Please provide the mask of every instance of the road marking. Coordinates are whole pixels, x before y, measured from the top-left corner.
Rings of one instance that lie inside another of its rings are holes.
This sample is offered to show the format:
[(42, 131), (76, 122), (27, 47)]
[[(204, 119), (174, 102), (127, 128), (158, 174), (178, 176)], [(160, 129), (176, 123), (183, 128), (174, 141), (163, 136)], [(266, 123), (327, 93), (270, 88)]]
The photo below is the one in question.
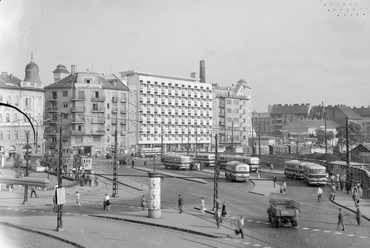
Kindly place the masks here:
[(251, 245), (257, 247), (262, 246), (259, 244), (253, 244), (255, 245)]
[(335, 234), (340, 235), (344, 233), (339, 232), (335, 232)]
[(323, 232), (325, 233), (330, 233), (332, 232), (327, 230), (325, 231)]
[(301, 228), (304, 230), (309, 230), (311, 228)]
[(351, 237), (355, 236), (356, 235), (350, 234), (345, 235)]
[(72, 213), (66, 213), (66, 215), (70, 215)]
[(261, 221), (256, 221), (256, 223), (261, 223)]
[(362, 236), (358, 237), (360, 238), (365, 239), (368, 237)]
[(19, 211), (19, 209), (14, 209), (15, 211)]
[(36, 210), (32, 210), (31, 212), (36, 212)]
[(320, 231), (321, 231), (321, 229), (313, 229), (313, 231), (317, 231), (315, 232)]
[(247, 220), (248, 222), (252, 222), (254, 220)]
[(269, 225), (271, 223), (269, 222), (264, 222), (264, 224)]
[(247, 245), (251, 243), (249, 242), (243, 242), (243, 244), (247, 244)]

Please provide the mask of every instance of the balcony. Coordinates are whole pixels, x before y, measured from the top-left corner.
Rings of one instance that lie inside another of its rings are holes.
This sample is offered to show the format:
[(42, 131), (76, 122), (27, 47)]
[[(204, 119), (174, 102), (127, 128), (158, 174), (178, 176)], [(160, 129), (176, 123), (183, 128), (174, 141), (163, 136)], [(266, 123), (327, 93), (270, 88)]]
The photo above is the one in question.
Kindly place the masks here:
[(85, 96), (78, 96), (80, 97), (75, 98), (77, 97), (73, 97), (72, 100), (73, 101), (85, 101), (86, 100)]
[(117, 122), (114, 118), (111, 122), (112, 125), (117, 125)]
[(104, 102), (105, 101), (105, 97), (92, 97), (91, 101), (94, 102)]
[(56, 106), (52, 106), (54, 107), (50, 107), (49, 111), (50, 113), (54, 113), (58, 111), (58, 107)]
[(104, 113), (105, 112), (105, 108), (103, 107), (99, 107), (101, 108), (92, 108), (91, 112), (94, 113)]
[(220, 102), (219, 107), (225, 107), (225, 103), (224, 102)]
[(81, 113), (85, 112), (85, 107), (79, 107), (77, 108), (72, 108), (71, 111), (73, 113)]
[(92, 119), (92, 124), (104, 124), (105, 123), (105, 119), (101, 118), (97, 119)]
[(123, 96), (120, 100), (121, 103), (125, 103), (126, 102), (126, 98), (124, 97)]
[(73, 124), (81, 124), (85, 123), (85, 122), (84, 118), (73, 118), (72, 123)]
[(225, 115), (225, 113), (224, 112), (220, 112), (219, 115), (220, 116), (224, 117)]
[(57, 96), (56, 98), (55, 98), (51, 96), (49, 99), (49, 101), (53, 102), (57, 102), (58, 100)]
[(50, 130), (50, 132), (45, 132), (44, 134), (48, 136), (55, 136), (59, 134), (57, 130)]
[[(125, 110), (120, 110), (121, 115), (122, 114), (126, 114), (128, 112)], [(142, 111), (142, 109), (139, 110)]]
[(112, 113), (115, 114), (119, 113), (118, 112), (118, 109), (112, 109)]
[(92, 129), (90, 135), (97, 136), (101, 136), (105, 135), (105, 130), (95, 130), (94, 132)]
[(72, 130), (72, 135), (78, 136), (85, 135), (85, 131), (83, 130)]
[(126, 125), (126, 120), (120, 120), (120, 125)]
[(50, 120), (49, 123), (50, 124), (58, 124), (58, 118), (54, 118)]
[(118, 97), (114, 96), (113, 98), (112, 96), (112, 102), (118, 102), (119, 98), (118, 100)]

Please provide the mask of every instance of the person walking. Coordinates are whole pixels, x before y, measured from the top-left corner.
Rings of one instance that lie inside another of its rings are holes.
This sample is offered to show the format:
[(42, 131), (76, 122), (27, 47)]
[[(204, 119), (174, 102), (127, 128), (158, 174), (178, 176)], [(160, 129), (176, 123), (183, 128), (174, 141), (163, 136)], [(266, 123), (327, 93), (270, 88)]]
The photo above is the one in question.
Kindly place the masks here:
[(277, 177), (275, 175), (273, 178), (274, 187), (276, 187), (277, 179)]
[(338, 220), (338, 224), (337, 227), (338, 229), (341, 224), (342, 226), (342, 231), (346, 230), (345, 229), (343, 219), (343, 215), (342, 210), (343, 209), (339, 208)]
[(318, 202), (322, 201), (322, 195), (323, 191), (320, 187), (319, 185), (317, 193), (318, 195)]
[(216, 198), (215, 207), (215, 209), (219, 210), (220, 206), (220, 204), (218, 198)]
[(274, 171), (273, 170), (273, 165), (274, 164), (270, 163), (270, 172)]
[(146, 204), (146, 199), (144, 194), (141, 199), (141, 209), (144, 210), (145, 210)]
[(147, 167), (147, 163), (145, 159), (144, 162), (144, 167)]
[(359, 226), (360, 224), (360, 222), (361, 214), (359, 206), (357, 206), (356, 213), (356, 219)]
[(332, 187), (331, 196), (330, 194), (331, 200), (333, 200), (334, 202), (335, 198), (336, 188), (334, 184)]
[(343, 180), (343, 176), (339, 178), (339, 183), (341, 192), (343, 189), (343, 183), (344, 185)]
[(132, 168), (134, 168), (134, 160), (132, 158)]
[(110, 196), (109, 198), (108, 194), (105, 194), (104, 202), (103, 207), (104, 210), (109, 209), (110, 209)]
[(57, 211), (57, 207), (56, 194), (54, 194), (52, 200), (53, 198), (53, 211), (56, 212)]
[(225, 218), (227, 215), (226, 206), (226, 202), (224, 202), (222, 208), (221, 214), (222, 218)]
[(205, 204), (204, 198), (202, 197), (201, 196), (201, 201), (200, 205), (201, 215), (203, 216), (206, 209)]
[(31, 186), (31, 194), (30, 196), (32, 199), (33, 193), (37, 199), (36, 188), (35, 186)]
[(244, 236), (243, 230), (244, 224), (244, 218), (242, 215), (238, 221), (237, 228), (235, 231), (235, 233), (236, 235), (241, 234), (241, 237), (243, 240)]
[(285, 182), (284, 180), (283, 185), (283, 194), (286, 194), (287, 190), (286, 180)]
[(219, 230), (220, 221), (221, 217), (221, 213), (220, 213), (219, 209), (216, 208), (214, 214), (214, 218), (216, 222), (217, 227)]
[(182, 213), (183, 201), (183, 199), (181, 195), (179, 195), (178, 201), (178, 205), (179, 213)]
[(76, 193), (76, 208), (77, 206), (81, 207), (80, 198), (80, 194), (77, 190)]

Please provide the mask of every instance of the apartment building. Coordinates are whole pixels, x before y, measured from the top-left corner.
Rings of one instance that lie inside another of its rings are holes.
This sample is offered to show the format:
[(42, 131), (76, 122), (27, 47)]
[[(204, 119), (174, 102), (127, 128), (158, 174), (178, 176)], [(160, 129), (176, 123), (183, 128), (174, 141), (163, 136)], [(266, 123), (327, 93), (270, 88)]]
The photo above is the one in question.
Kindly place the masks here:
[[(100, 157), (113, 150), (115, 146), (115, 133), (117, 130), (118, 136), (117, 142), (118, 148), (118, 152), (128, 152), (130, 144), (127, 136), (128, 102), (128, 87), (118, 78), (112, 74), (106, 75), (88, 71), (84, 72), (76, 72), (76, 67), (72, 65), (70, 74), (45, 87), (45, 110), (48, 126), (45, 132), (47, 146), (50, 151), (55, 151), (59, 149), (60, 135), (61, 133), (62, 154), (65, 156), (70, 156), (77, 153), (83, 147), (91, 147), (91, 155)], [(54, 72), (54, 78), (60, 78), (61, 71), (65, 73), (64, 66), (59, 65)]]
[(272, 134), (272, 130), (271, 119), (270, 113), (258, 112), (254, 111), (252, 114), (252, 121), (255, 132), (256, 132), (258, 136), (260, 132), (261, 135), (266, 135), (268, 136)]
[(136, 149), (156, 147), (163, 147), (163, 152), (185, 150), (195, 151), (197, 146), (199, 151), (205, 151), (210, 149), (211, 137), (213, 125), (212, 118), (212, 85), (205, 82), (204, 69), (202, 70), (203, 79), (197, 79), (194, 74), (191, 78), (183, 77), (162, 75), (135, 71), (126, 71), (120, 72), (122, 80), (127, 82), (130, 92), (129, 119), (128, 132), (129, 137), (136, 139)]
[[(3, 71), (0, 76), (0, 102), (8, 104), (17, 108), (28, 116), (30, 121), (20, 112), (13, 108), (0, 106), (0, 163), (4, 166), (4, 160), (16, 156), (16, 154), (23, 155), (26, 150), (26, 134), (29, 133), (29, 150), (33, 153), (39, 153), (44, 151), (43, 134), (43, 126), (44, 94), (43, 84), (39, 77), (39, 67), (33, 60), (33, 55), (31, 55), (31, 61), (25, 66), (25, 76), (24, 81)], [(34, 129), (31, 127), (32, 122)]]
[(253, 129), (252, 126), (252, 116), (251, 89), (244, 80), (239, 80), (236, 85), (234, 85), (227, 87), (222, 87), (216, 84), (213, 85), (213, 124), (214, 122), (213, 132), (218, 135), (218, 143), (222, 146), (227, 146), (231, 145), (235, 146), (240, 145), (248, 145), (248, 139), (252, 134)]

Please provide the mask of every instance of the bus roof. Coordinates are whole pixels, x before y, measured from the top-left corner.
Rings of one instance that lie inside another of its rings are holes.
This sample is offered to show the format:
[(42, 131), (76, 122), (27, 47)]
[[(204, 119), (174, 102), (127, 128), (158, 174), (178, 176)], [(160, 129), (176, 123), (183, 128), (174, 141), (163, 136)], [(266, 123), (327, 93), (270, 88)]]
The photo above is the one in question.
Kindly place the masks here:
[(309, 162), (303, 162), (301, 163), (302, 165), (303, 166), (307, 168), (327, 168), (321, 165)]

